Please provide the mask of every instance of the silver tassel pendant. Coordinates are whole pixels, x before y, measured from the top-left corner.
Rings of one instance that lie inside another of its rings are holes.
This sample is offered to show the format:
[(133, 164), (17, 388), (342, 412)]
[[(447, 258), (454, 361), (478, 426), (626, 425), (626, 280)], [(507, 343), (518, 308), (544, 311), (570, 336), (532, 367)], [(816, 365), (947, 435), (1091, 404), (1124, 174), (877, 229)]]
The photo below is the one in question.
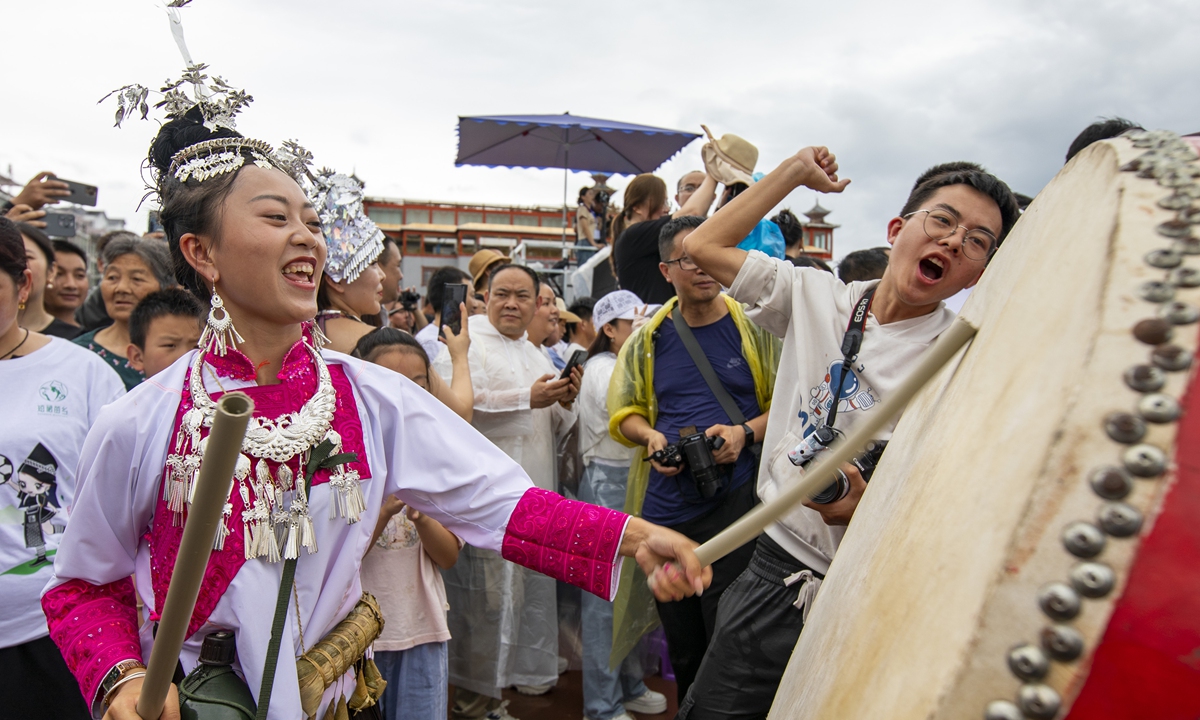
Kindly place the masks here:
[(223, 508), (221, 517), (219, 521), (214, 538), (213, 549), (221, 552), (224, 548), (225, 541), (230, 533), (229, 526), (229, 520), (232, 514), (233, 506), (231, 502), (226, 502)]
[(365, 510), (365, 504), (359, 483), (359, 476), (356, 470), (347, 470), (344, 465), (339, 465), (336, 472), (331, 476), (330, 485), (334, 492), (334, 501), (331, 505), (330, 520), (339, 516), (346, 519), (347, 524), (353, 524), (359, 521), (361, 515)]
[(301, 534), (299, 521), (293, 516), (288, 521), (283, 558), (287, 560), (297, 559), (299, 555), (300, 535)]
[(307, 495), (303, 483), (298, 483), (292, 506), (294, 517), (299, 524), (301, 545), (310, 554), (315, 554), (317, 550), (315, 531), (309, 510)]

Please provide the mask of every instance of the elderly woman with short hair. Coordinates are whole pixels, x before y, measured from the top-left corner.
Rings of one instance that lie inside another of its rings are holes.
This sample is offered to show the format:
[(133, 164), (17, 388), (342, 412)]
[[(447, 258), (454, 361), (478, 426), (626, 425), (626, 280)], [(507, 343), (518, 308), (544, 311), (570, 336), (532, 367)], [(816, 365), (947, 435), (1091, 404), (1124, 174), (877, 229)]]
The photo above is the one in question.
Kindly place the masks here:
[(112, 325), (80, 335), (72, 341), (95, 352), (118, 372), (127, 389), (132, 389), (144, 379), (144, 375), (129, 364), (126, 350), (130, 344), (129, 319), (134, 307), (148, 294), (175, 285), (169, 253), (162, 242), (120, 236), (108, 243), (101, 256), (104, 270), (100, 283), (100, 290), (107, 314), (113, 319)]

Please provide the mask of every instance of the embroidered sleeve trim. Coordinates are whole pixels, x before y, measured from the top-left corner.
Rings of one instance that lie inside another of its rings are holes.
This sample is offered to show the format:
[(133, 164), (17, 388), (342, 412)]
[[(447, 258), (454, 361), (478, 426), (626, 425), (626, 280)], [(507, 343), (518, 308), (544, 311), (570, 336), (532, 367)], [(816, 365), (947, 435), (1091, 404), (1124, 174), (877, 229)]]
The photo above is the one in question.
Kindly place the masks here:
[(502, 545), (502, 557), (513, 562), (576, 586), (608, 600), (615, 596), (621, 563), (617, 553), (629, 516), (620, 512), (565, 498), (555, 493), (538, 488), (529, 488), (521, 498), (509, 519)]
[(68, 668), (76, 678), (83, 696), (95, 707), (96, 694), (105, 675), (122, 660), (143, 660), (136, 618), (136, 600), (132, 579), (126, 579), (99, 586), (77, 579), (70, 580), (46, 592), (41, 601), (52, 639), (60, 650)]

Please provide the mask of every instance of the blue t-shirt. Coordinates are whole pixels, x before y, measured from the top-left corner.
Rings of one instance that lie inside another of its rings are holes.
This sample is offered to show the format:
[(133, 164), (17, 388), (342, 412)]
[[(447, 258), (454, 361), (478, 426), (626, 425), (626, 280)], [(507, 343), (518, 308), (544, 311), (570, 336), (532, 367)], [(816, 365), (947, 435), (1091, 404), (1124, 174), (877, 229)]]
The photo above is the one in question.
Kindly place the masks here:
[[(655, 348), (654, 387), (659, 411), (654, 428), (672, 444), (679, 441), (681, 429), (692, 425), (701, 433), (713, 425), (732, 425), (731, 421), (706, 383), (678, 335), (671, 320), (667, 319), (660, 326)], [(730, 491), (754, 480), (754, 456), (746, 447), (733, 466), (732, 476), (715, 496), (706, 500), (700, 495), (689, 470), (667, 478), (651, 468), (642, 516), (650, 522), (670, 526), (705, 515), (723, 502)], [(749, 364), (742, 354), (742, 340), (732, 316), (728, 315), (713, 324), (690, 328), (722, 384), (748, 421), (760, 414)]]

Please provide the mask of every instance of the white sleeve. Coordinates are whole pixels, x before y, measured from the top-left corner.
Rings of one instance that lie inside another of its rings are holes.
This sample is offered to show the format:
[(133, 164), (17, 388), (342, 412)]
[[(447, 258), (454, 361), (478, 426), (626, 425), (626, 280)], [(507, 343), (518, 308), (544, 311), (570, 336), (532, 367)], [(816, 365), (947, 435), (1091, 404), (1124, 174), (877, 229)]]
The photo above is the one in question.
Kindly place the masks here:
[(96, 585), (114, 582), (132, 574), (140, 540), (150, 525), (156, 503), (174, 411), (178, 405), (178, 393), (168, 394), (153, 386), (136, 389), (101, 410), (83, 445), (77, 470), (77, 485), (70, 521), (55, 559), (55, 577), (50, 588), (70, 579), (81, 579)]
[(793, 295), (802, 278), (797, 271), (802, 270), (783, 260), (771, 258), (759, 251), (750, 251), (747, 256), (729, 291), (731, 297), (750, 306), (747, 313), (754, 323), (781, 338), (785, 336), (791, 319)]
[(500, 551), (508, 520), (519, 499), (534, 485), (521, 467), (480, 433), (428, 393), (407, 380), (400, 383), (398, 393), (394, 379), (389, 390), (375, 378), (378, 370), (368, 367), (360, 370), (357, 385), (365, 404), (364, 411), (380, 434), (384, 456), (382, 464), (372, 458), (372, 473), (386, 473), (384, 494), (394, 494), (418, 510), (427, 513), (464, 541), (477, 547)]

